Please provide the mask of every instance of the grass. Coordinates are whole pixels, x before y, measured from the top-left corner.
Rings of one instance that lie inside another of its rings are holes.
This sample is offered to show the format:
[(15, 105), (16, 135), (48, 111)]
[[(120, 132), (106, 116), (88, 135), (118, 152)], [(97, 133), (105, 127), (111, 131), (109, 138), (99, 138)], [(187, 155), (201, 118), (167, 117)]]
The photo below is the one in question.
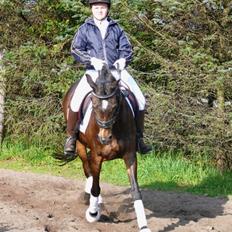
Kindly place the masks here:
[[(209, 163), (211, 163), (207, 156), (203, 157), (195, 157), (187, 160), (183, 155), (179, 154), (159, 153), (153, 153), (153, 154), (145, 156), (138, 155), (138, 175), (139, 183), (142, 188), (146, 188), (167, 191), (173, 191), (190, 192), (196, 194), (212, 196), (225, 196), (232, 195), (232, 172), (227, 172), (221, 173)], [(20, 171), (30, 171), (38, 173), (44, 173), (72, 178), (79, 178), (84, 179), (82, 165), (79, 158), (65, 166), (59, 166), (56, 160), (51, 157), (52, 150), (48, 148), (47, 149), (39, 145), (33, 145), (22, 143), (13, 144), (5, 142), (2, 147), (0, 158), (0, 168), (5, 168)], [(126, 172), (124, 164), (122, 160), (113, 160), (115, 161), (105, 162), (103, 164), (101, 175), (101, 181), (121, 185), (129, 186), (128, 178)]]
[[(196, 194), (212, 196), (225, 196), (232, 195), (232, 172), (226, 172), (222, 173), (215, 168), (206, 157), (198, 157), (198, 159), (186, 159), (180, 154), (173, 155), (169, 154), (154, 154), (144, 157), (138, 156), (138, 176), (140, 185), (142, 188), (146, 188), (167, 191), (173, 191), (190, 192)], [(107, 180), (113, 183), (118, 184), (126, 185), (128, 182), (123, 162), (118, 160), (106, 163), (102, 175), (103, 179)], [(117, 175), (110, 175), (110, 173), (117, 173)]]

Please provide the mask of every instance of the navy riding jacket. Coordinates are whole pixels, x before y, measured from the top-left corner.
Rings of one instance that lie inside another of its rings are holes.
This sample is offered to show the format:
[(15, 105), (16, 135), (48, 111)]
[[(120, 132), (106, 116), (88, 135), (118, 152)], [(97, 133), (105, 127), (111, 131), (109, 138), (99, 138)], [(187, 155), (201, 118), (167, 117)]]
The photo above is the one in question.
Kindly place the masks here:
[(110, 69), (115, 69), (114, 65), (113, 67), (114, 62), (120, 58), (126, 58), (126, 65), (131, 61), (132, 57), (132, 47), (125, 33), (119, 25), (115, 21), (108, 17), (109, 24), (107, 30), (106, 35), (104, 39), (102, 39), (101, 33), (99, 29), (94, 22), (93, 18), (88, 18), (80, 27), (76, 33), (71, 46), (71, 52), (75, 59), (86, 66), (86, 69), (95, 69), (91, 65), (90, 58), (95, 57), (106, 61)]

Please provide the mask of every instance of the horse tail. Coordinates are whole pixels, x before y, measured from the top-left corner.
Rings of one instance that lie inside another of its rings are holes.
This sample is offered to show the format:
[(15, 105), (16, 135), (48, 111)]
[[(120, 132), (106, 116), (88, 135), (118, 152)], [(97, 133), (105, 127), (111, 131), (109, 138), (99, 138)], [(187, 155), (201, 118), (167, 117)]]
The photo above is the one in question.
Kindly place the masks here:
[(52, 155), (53, 158), (59, 161), (59, 166), (63, 166), (70, 162), (74, 160), (78, 157), (78, 154), (68, 155), (67, 157), (66, 153), (65, 155), (63, 151), (59, 150), (55, 151), (54, 152)]

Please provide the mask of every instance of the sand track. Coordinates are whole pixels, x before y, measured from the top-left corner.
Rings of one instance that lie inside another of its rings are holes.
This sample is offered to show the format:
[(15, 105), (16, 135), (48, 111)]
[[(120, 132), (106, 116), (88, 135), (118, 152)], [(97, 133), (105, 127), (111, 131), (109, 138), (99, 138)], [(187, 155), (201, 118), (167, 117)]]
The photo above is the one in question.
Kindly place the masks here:
[[(16, 232), (20, 231), (27, 232), (42, 232), (40, 231), (52, 232), (134, 232), (138, 231), (133, 207), (128, 188), (120, 187), (102, 183), (101, 185), (104, 204), (103, 214), (100, 222), (92, 224), (87, 223), (85, 219), (85, 211), (87, 207), (84, 203), (83, 196), (84, 183), (82, 181), (66, 179), (61, 177), (46, 175), (42, 175), (30, 173), (16, 172), (9, 170), (0, 169), (0, 232)], [(170, 231), (181, 232), (228, 232), (232, 231), (232, 199), (226, 198), (213, 198), (182, 193), (164, 192), (147, 190), (143, 190), (142, 193), (149, 226), (152, 232), (166, 232)]]

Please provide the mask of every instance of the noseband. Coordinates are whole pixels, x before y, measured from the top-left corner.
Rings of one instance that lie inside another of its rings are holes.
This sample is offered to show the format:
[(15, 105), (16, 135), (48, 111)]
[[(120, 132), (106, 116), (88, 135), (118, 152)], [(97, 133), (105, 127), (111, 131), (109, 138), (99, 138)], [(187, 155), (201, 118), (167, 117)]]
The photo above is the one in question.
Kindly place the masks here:
[[(115, 122), (118, 115), (120, 106), (121, 98), (121, 94), (118, 96), (120, 96), (119, 100), (118, 105), (113, 115), (113, 117), (106, 121), (103, 121), (99, 119), (95, 116), (96, 121), (99, 127), (105, 129), (111, 128), (112, 126)], [(119, 87), (117, 87), (113, 92), (108, 95), (99, 95), (93, 92), (92, 93), (95, 97), (99, 99), (104, 100), (108, 99), (116, 95), (119, 89)]]

